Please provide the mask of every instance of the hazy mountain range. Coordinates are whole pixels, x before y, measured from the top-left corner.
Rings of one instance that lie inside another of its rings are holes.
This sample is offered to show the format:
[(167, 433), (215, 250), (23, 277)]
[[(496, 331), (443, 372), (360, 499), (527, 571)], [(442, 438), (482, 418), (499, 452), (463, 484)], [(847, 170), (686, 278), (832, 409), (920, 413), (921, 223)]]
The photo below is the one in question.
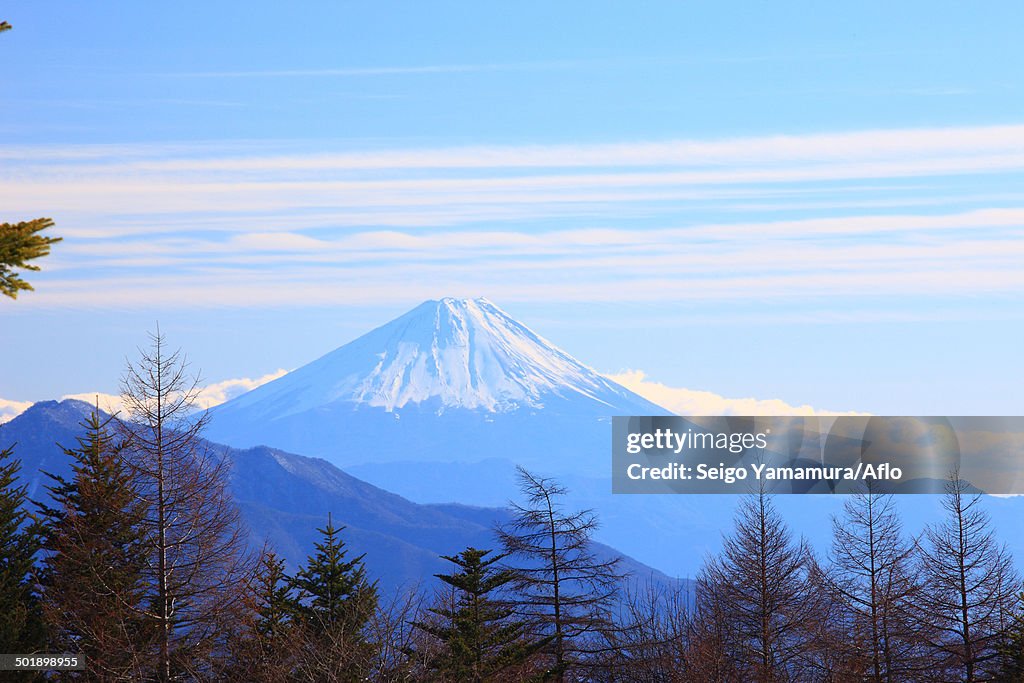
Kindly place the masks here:
[[(257, 538), (267, 538), (291, 560), (300, 559), (329, 511), (349, 527), (353, 541), (375, 569), (392, 583), (430, 575), (444, 567), (436, 555), (454, 552), (469, 544), (491, 547), (490, 528), (510, 498), (517, 496), (514, 468), (518, 464), (556, 478), (570, 489), (567, 505), (596, 510), (602, 523), (597, 539), (673, 577), (695, 576), (707, 554), (716, 551), (730, 527), (737, 497), (722, 495), (611, 495), (610, 474), (611, 417), (615, 415), (655, 415), (669, 412), (602, 376), (485, 300), (444, 299), (423, 303), (402, 316), (296, 370), (212, 409), (207, 436), (234, 461), (234, 491)], [(15, 439), (30, 468), (59, 469), (60, 457), (52, 442), (69, 443), (87, 405), (67, 402), (39, 404), (0, 429), (0, 446)], [(841, 496), (778, 496), (776, 503), (797, 534), (804, 534), (822, 553), (828, 549), (832, 515), (841, 508)], [(1024, 497), (985, 500), (1001, 535), (1018, 557), (1024, 557), (1024, 540), (1014, 530), (1024, 508)], [(898, 500), (908, 532), (915, 534), (941, 511), (935, 496), (915, 495)]]
[[(451, 565), (438, 556), (455, 554), (467, 546), (494, 548), (493, 525), (510, 517), (505, 509), (458, 505), (421, 505), (350, 476), (322, 459), (301, 456), (263, 446), (240, 450), (210, 442), (210, 447), (231, 461), (231, 489), (249, 528), (254, 548), (267, 542), (294, 567), (308, 555), (329, 512), (336, 523), (346, 526), (343, 536), (355, 553), (364, 553), (369, 573), (380, 580), (384, 590), (430, 583), (434, 573), (451, 570)], [(15, 445), (15, 456), (22, 461), (21, 483), (27, 483), (32, 500), (46, 501), (49, 480), (42, 472), (70, 476), (70, 461), (57, 444), (75, 447), (75, 437), (83, 432), (81, 424), (93, 408), (78, 400), (39, 402), (11, 421), (0, 426), (0, 449)], [(627, 557), (622, 565), (635, 577), (663, 582), (669, 578)], [(597, 552), (603, 556), (621, 554), (598, 543)]]

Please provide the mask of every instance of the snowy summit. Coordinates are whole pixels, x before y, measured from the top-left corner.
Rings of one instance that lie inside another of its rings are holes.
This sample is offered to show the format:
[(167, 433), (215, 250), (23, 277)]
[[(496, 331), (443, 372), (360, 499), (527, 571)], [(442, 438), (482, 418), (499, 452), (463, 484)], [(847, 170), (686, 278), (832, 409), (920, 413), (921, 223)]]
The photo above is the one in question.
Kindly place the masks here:
[(404, 315), (305, 366), (234, 401), (232, 407), (257, 406), (278, 417), (340, 402), (366, 405), (392, 411), (413, 404), (430, 403), (433, 407), (506, 412), (524, 407), (543, 408), (547, 398), (592, 400), (611, 408), (635, 397), (514, 319), (488, 300), (446, 298), (424, 302)]
[(497, 458), (523, 464), (546, 462), (553, 455), (603, 473), (612, 415), (662, 415), (666, 411), (595, 372), (485, 299), (445, 299), (425, 302), (394, 320), (292, 372), (212, 409), (208, 437), (238, 448), (266, 444), (300, 454), (322, 457), (339, 466), (372, 463)]

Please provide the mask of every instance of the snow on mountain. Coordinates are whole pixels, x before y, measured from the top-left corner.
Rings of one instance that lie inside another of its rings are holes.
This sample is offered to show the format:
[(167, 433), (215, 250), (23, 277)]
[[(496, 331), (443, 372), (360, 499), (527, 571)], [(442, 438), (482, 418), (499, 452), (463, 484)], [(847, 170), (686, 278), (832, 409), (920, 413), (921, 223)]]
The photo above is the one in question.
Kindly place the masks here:
[(610, 416), (666, 414), (665, 410), (602, 376), (516, 320), (489, 301), (447, 298), (426, 302), (394, 320), (300, 368), (211, 410), (210, 437), (237, 447), (268, 445), (304, 454), (321, 456), (341, 466), (370, 462), (479, 460), (497, 457), (517, 462), (551, 461), (552, 456), (565, 463), (605, 464), (610, 440)]
[(426, 302), (393, 321), (283, 377), (236, 399), (230, 409), (253, 407), (273, 417), (283, 417), (337, 402), (362, 404), (390, 411), (434, 400), (440, 407), (503, 412), (524, 408), (544, 408), (546, 399), (595, 401), (610, 411), (647, 403), (634, 394), (603, 377), (505, 313), (487, 299), (446, 299)]

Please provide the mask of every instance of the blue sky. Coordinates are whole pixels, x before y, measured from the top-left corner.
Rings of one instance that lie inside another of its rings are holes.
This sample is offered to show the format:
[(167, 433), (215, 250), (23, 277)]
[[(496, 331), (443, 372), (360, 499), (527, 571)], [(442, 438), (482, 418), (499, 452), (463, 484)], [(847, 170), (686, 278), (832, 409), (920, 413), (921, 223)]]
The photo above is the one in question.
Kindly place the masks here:
[(2, 9), (14, 29), (0, 36), (0, 204), (2, 221), (52, 215), (64, 240), (32, 280), (38, 291), (0, 305), (0, 401), (26, 402), (86, 391), (114, 392), (124, 362), (157, 321), (212, 383), (297, 367), (431, 297), (484, 296), (601, 371), (639, 370), (664, 385), (834, 409), (897, 414), (1022, 414), (1024, 365), (1019, 359), (1024, 293), (1024, 57), (1019, 38), (1024, 9), (1016, 3), (862, 3), (824, 8), (820, 3), (362, 3), (179, 3), (175, 5), (14, 2)]

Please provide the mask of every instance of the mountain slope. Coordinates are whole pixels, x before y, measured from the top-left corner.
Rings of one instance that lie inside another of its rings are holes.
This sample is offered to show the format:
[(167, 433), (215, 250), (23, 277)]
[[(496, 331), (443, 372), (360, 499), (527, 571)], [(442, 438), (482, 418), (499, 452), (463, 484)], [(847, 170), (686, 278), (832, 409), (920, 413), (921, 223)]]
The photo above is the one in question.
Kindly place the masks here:
[[(552, 475), (570, 488), (570, 506), (595, 509), (602, 522), (598, 539), (675, 576), (695, 576), (706, 554), (718, 551), (722, 533), (729, 530), (737, 501), (735, 496), (623, 496), (610, 493), (610, 416), (664, 414), (665, 410), (611, 383), (485, 301), (444, 300), (425, 303), (394, 321), (284, 377), (213, 410), (212, 434), (229, 443), (245, 447), (260, 443), (324, 457), (372, 483), (422, 503), (456, 502), (500, 506), (515, 495), (514, 464), (524, 464), (540, 474)], [(830, 541), (830, 517), (841, 510), (840, 496), (782, 496), (777, 503), (796, 532), (808, 536), (823, 553)], [(986, 507), (1017, 554), (1024, 558), (1024, 538), (1012, 534), (1012, 518), (1024, 508), (1024, 498), (985, 500)], [(926, 496), (901, 496), (899, 502), (909, 531), (917, 533), (938, 514), (936, 499)]]
[(573, 467), (598, 472), (606, 468), (610, 417), (617, 414), (666, 414), (665, 410), (609, 380), (561, 350), (484, 299), (447, 299), (424, 303), (395, 320), (278, 379), (211, 410), (210, 436), (238, 448), (264, 444), (325, 458), (338, 466), (410, 460), (449, 461), (502, 458), (529, 465), (551, 461), (552, 454)]
[[(439, 555), (456, 553), (468, 546), (494, 548), (493, 523), (507, 519), (508, 511), (493, 508), (420, 505), (348, 475), (327, 462), (265, 447), (235, 449), (213, 443), (209, 445), (232, 462), (230, 487), (250, 530), (254, 548), (266, 541), (294, 568), (310, 553), (329, 512), (345, 528), (344, 537), (355, 553), (366, 553), (367, 570), (389, 591), (403, 585), (425, 584), (433, 581), (433, 574), (451, 569)], [(81, 401), (39, 402), (15, 419), (0, 426), (0, 449), (15, 444), (15, 456), (22, 461), (21, 483), (29, 483), (30, 498), (45, 500), (48, 481), (39, 470), (70, 477), (69, 460), (55, 444), (74, 445), (76, 436), (82, 433), (81, 423), (92, 408)], [(658, 581), (670, 581), (664, 576), (626, 557), (625, 564), (637, 577), (653, 577)], [(602, 555), (619, 555), (609, 547), (599, 546)]]

